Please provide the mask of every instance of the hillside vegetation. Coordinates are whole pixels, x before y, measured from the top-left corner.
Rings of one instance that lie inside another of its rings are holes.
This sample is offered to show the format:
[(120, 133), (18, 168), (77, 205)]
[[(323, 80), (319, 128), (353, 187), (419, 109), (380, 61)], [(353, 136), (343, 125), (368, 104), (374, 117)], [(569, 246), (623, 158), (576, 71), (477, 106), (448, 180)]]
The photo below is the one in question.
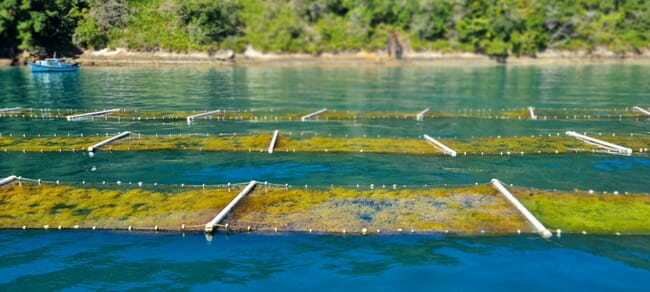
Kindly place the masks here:
[(533, 55), (546, 49), (574, 50), (579, 49), (589, 51), (600, 48), (620, 53), (638, 52), (650, 45), (650, 1), (638, 0), (297, 0), (290, 1), (219, 0), (0, 0), (0, 55), (11, 56), (23, 50), (34, 51), (72, 51), (79, 49), (125, 48), (138, 51), (166, 50), (175, 51), (209, 51), (221, 49), (244, 50), (247, 45), (263, 51), (312, 53), (385, 49), (389, 34), (395, 36), (401, 46), (408, 50), (462, 51), (493, 55)]

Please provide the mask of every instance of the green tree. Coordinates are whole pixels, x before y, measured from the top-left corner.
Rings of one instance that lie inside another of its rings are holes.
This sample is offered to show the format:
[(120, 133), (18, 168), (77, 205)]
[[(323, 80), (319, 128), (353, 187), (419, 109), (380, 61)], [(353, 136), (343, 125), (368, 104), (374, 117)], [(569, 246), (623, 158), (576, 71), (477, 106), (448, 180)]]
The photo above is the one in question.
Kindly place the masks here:
[(112, 30), (121, 28), (128, 22), (129, 12), (127, 0), (104, 0), (98, 1), (94, 0), (90, 0), (90, 9), (84, 9), (78, 13), (82, 16), (78, 23), (73, 36), (73, 43), (78, 46), (86, 48), (91, 47), (96, 49), (106, 47), (109, 40), (109, 35)]
[(217, 1), (207, 0), (196, 0), (194, 1), (181, 1), (179, 15), (186, 25), (191, 39), (200, 44), (206, 44), (216, 42), (220, 42), (229, 37), (239, 35), (241, 23), (238, 15), (241, 7), (236, 1), (228, 0)]

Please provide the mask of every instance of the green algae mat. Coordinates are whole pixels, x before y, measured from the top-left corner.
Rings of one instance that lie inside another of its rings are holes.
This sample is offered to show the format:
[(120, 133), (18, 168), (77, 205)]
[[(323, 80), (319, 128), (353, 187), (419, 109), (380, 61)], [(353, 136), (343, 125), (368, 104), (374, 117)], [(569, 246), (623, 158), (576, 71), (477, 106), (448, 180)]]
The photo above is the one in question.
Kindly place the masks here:
[[(428, 232), (462, 234), (496, 234), (533, 233), (533, 229), (510, 203), (488, 184), (456, 187), (440, 187), (420, 189), (402, 189), (396, 186), (368, 189), (332, 187), (321, 189), (306, 189), (295, 186), (259, 185), (233, 209), (222, 223), (221, 228), (239, 231), (259, 230), (263, 231), (340, 232), (358, 233), (365, 228), (369, 233), (414, 232)], [(0, 187), (0, 228), (82, 228), (164, 230), (200, 230), (243, 189), (243, 184), (235, 185), (207, 186), (121, 184), (51, 183), (22, 179)], [(650, 234), (650, 196), (646, 194), (595, 194), (581, 191), (561, 192), (515, 187), (510, 190), (547, 228), (573, 232), (643, 234)]]

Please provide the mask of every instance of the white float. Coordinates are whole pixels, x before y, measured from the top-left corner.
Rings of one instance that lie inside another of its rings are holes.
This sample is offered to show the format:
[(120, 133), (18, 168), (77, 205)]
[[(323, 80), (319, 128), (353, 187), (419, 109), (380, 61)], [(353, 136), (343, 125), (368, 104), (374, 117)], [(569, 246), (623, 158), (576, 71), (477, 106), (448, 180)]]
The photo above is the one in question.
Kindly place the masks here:
[(574, 137), (588, 144), (600, 147), (614, 153), (618, 154), (627, 155), (631, 155), (633, 151), (632, 149), (601, 140), (578, 133), (574, 131), (567, 131), (565, 135)]
[(491, 181), (492, 185), (509, 201), (519, 210), (522, 214), (535, 228), (541, 235), (542, 237), (547, 238), (551, 237), (552, 233), (531, 213), (508, 191), (498, 179), (494, 178)]
[(311, 118), (320, 114), (327, 111), (328, 110), (327, 108), (323, 108), (323, 109), (317, 111), (303, 116), (301, 117), (301, 121), (305, 121), (311, 119)]
[(275, 130), (271, 141), (268, 149), (268, 153), (271, 154), (273, 153), (275, 145), (276, 145), (277, 139), (279, 134), (279, 130)]
[(634, 106), (633, 109), (634, 110), (641, 112), (646, 115), (650, 116), (650, 111), (644, 109), (638, 106)]
[(87, 148), (88, 152), (93, 152), (99, 148), (107, 144), (130, 135), (131, 132), (127, 131), (120, 133), (110, 138), (100, 142)]
[(186, 119), (188, 124), (191, 124), (194, 119), (207, 116), (213, 115), (221, 112), (221, 110), (212, 110), (214, 111), (210, 111), (202, 113), (189, 116)]
[(531, 119), (533, 120), (537, 120), (537, 117), (534, 112), (535, 108), (531, 106), (529, 106), (528, 109), (530, 116)]
[(114, 109), (99, 111), (81, 114), (71, 115), (66, 116), (66, 119), (69, 121), (80, 119), (88, 117), (102, 115), (114, 112), (121, 111), (119, 110), (121, 109), (117, 108), (115, 109)]
[(0, 113), (11, 112), (18, 111), (22, 109), (23, 108), (17, 107), (13, 107), (15, 108), (4, 108), (0, 109)]
[(5, 178), (1, 179), (0, 180), (0, 186), (2, 186), (9, 183), (13, 182), (17, 177), (14, 175), (12, 175)]
[(421, 121), (423, 120), (424, 116), (427, 112), (431, 109), (427, 108), (425, 109), (424, 110), (417, 114), (416, 119), (416, 120)]
[(222, 221), (228, 214), (231, 210), (233, 208), (248, 194), (253, 190), (257, 183), (256, 181), (252, 180), (230, 203), (209, 222), (206, 224), (204, 229), (205, 233), (211, 233), (214, 231), (214, 227)]
[(452, 149), (433, 138), (425, 134), (423, 136), (429, 143), (433, 144), (442, 150), (446, 154), (448, 154), (453, 157), (456, 157), (457, 153), (456, 151)]

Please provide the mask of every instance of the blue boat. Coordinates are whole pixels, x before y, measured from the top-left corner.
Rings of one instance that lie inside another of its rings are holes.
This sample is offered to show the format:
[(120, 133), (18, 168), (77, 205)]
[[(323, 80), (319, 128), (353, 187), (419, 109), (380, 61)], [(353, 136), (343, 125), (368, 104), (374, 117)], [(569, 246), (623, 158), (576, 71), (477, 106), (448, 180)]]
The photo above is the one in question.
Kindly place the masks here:
[(47, 58), (44, 60), (40, 60), (33, 62), (28, 62), (28, 66), (29, 66), (32, 72), (66, 72), (77, 71), (81, 65), (77, 62), (72, 62), (67, 58), (56, 58), (56, 54), (53, 58)]

